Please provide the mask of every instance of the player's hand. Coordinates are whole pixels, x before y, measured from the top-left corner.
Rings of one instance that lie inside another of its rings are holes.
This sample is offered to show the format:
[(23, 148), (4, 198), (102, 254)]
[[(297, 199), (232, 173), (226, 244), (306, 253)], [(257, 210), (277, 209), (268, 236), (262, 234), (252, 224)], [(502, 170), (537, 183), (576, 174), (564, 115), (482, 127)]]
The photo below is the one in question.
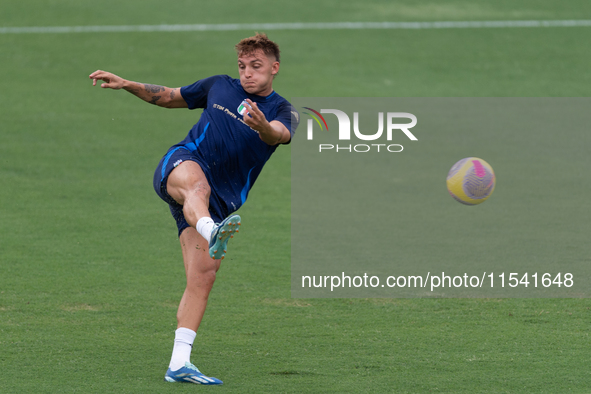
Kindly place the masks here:
[(117, 90), (123, 88), (125, 80), (122, 78), (112, 73), (100, 70), (98, 70), (89, 75), (89, 78), (93, 80), (93, 86), (96, 86), (97, 80), (101, 80), (105, 82), (101, 84), (101, 88), (109, 88)]
[(257, 104), (249, 99), (245, 99), (249, 105), (246, 111), (243, 116), (244, 122), (253, 129), (260, 132), (264, 132), (268, 131), (271, 127), (264, 114), (258, 108)]
[(246, 100), (249, 106), (243, 117), (245, 123), (253, 129), (259, 132), (259, 136), (266, 144), (273, 146), (279, 143), (284, 143), (289, 141), (291, 137), (288, 129), (279, 121), (275, 120), (268, 122), (265, 116), (258, 107), (257, 104), (249, 99)]

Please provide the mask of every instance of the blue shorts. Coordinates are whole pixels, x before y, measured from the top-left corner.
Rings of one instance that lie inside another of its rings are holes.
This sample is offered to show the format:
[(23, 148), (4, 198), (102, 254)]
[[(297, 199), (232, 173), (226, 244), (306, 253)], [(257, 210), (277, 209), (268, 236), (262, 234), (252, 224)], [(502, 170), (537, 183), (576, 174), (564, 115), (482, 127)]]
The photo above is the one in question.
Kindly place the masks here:
[[(170, 211), (177, 224), (179, 237), (184, 229), (190, 227), (185, 218), (183, 212), (183, 206), (175, 201), (167, 192), (167, 179), (171, 172), (180, 164), (184, 161), (193, 161), (200, 165), (201, 169), (208, 168), (201, 163), (196, 155), (187, 148), (183, 146), (175, 146), (169, 150), (165, 156), (160, 161), (154, 175), (153, 182), (154, 189), (160, 198), (169, 204)], [(219, 198), (212, 187), (209, 203), (209, 212), (214, 222), (219, 223), (229, 214), (226, 204)], [(209, 184), (211, 184), (208, 173), (204, 171)]]

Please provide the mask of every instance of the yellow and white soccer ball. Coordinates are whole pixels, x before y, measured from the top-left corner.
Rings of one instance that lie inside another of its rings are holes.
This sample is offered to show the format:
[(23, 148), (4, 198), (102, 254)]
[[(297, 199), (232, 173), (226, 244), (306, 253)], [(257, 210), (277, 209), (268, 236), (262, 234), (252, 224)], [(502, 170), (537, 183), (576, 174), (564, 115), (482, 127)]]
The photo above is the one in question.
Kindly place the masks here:
[(473, 157), (469, 157), (461, 160), (454, 164), (450, 170), (447, 177), (447, 187), (451, 196), (459, 202), (468, 205), (477, 205), (487, 200), (494, 190), (496, 181), (494, 172), (491, 166), (485, 161), (479, 158)]

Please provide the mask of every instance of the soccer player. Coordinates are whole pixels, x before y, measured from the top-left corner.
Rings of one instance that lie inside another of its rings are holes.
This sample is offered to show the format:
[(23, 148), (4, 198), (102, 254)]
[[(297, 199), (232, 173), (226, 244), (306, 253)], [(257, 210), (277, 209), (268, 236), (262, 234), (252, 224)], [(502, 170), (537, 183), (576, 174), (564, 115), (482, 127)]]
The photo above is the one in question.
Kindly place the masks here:
[(200, 384), (222, 384), (221, 380), (203, 375), (190, 361), (191, 349), (221, 262), (225, 256), (228, 240), (239, 231), (240, 216), (233, 214), (245, 201), (251, 188), (265, 164), (279, 144), (289, 144), (300, 117), (288, 102), (273, 90), (273, 81), (280, 68), (280, 53), (278, 45), (258, 32), (255, 36), (243, 39), (235, 47), (238, 57), (239, 80), (226, 75), (211, 76), (179, 89), (129, 81), (106, 71), (98, 70), (89, 75), (94, 87), (99, 79), (101, 88), (123, 89), (149, 103), (168, 108), (204, 108), (203, 113), (184, 140), (171, 147), (161, 160), (154, 174), (154, 187), (156, 192), (169, 206), (177, 225), (187, 279), (187, 284), (178, 309), (173, 353), (164, 379), (169, 382), (190, 382)]

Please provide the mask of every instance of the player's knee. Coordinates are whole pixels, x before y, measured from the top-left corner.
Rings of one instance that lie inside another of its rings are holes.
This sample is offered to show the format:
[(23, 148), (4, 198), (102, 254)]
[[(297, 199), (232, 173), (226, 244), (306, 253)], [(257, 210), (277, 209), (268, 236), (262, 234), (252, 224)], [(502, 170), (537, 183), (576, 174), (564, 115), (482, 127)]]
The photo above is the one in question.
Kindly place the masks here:
[(211, 193), (211, 188), (208, 183), (209, 182), (203, 181), (199, 181), (194, 184), (192, 191), (194, 194), (200, 197), (206, 198), (208, 201)]
[(184, 161), (173, 170), (168, 177), (167, 184), (167, 191), (179, 204), (184, 205), (186, 200), (196, 196), (208, 199), (211, 191), (208, 181), (200, 166), (196, 163), (192, 161)]
[(216, 271), (215, 266), (204, 270), (200, 270), (187, 276), (187, 286), (193, 288), (204, 288), (211, 287), (215, 281), (216, 277)]

